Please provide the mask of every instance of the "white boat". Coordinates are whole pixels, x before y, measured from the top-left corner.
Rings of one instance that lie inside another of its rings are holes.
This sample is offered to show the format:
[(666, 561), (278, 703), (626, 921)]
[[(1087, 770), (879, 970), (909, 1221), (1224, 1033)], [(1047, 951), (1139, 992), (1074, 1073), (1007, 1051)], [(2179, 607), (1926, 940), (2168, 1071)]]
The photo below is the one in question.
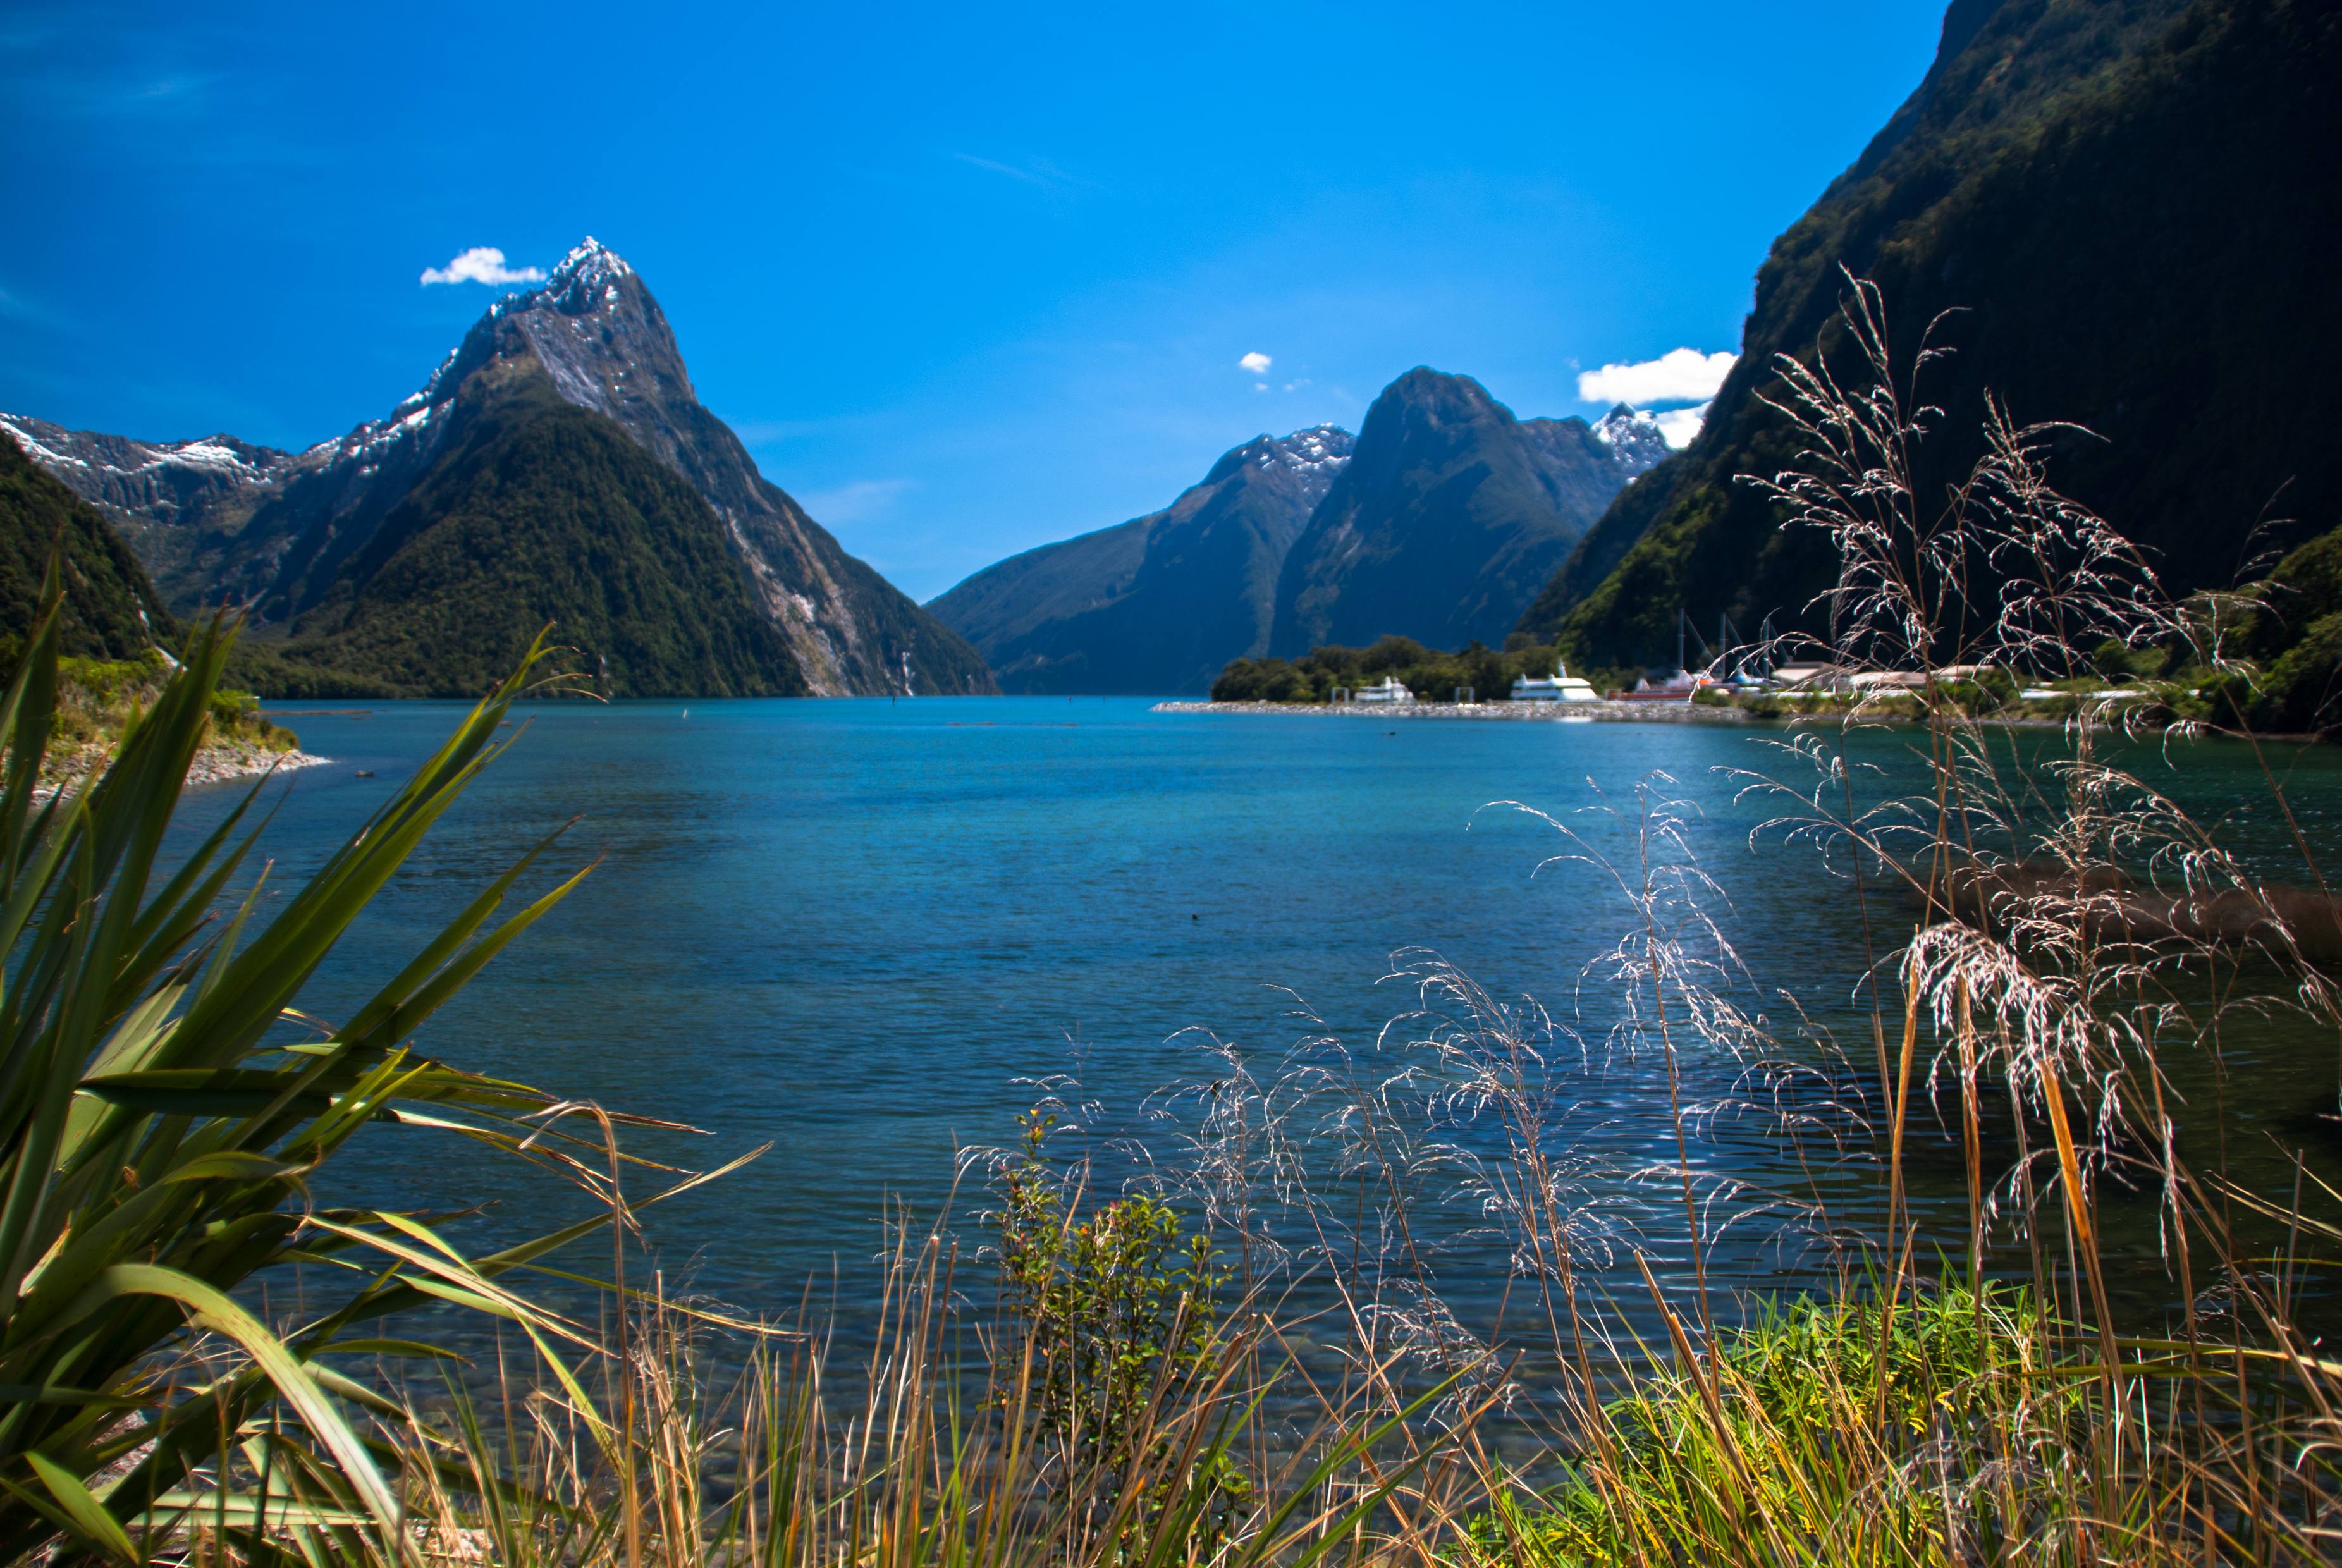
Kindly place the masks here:
[(1359, 704), (1409, 704), (1415, 701), (1414, 694), (1388, 674), (1377, 684), (1358, 687), (1353, 694), (1352, 701)]
[(1590, 703), (1599, 700), (1590, 683), (1567, 675), (1566, 663), (1559, 665), (1556, 675), (1548, 677), (1516, 676), (1511, 690), (1511, 700), (1533, 702)]

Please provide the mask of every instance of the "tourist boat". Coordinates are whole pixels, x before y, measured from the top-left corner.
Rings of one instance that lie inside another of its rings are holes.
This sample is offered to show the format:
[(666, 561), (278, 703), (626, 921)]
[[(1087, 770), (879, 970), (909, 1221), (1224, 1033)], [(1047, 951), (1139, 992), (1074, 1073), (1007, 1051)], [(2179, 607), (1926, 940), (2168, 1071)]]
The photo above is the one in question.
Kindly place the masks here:
[(1533, 678), (1524, 675), (1516, 676), (1511, 690), (1511, 700), (1533, 702), (1590, 703), (1599, 700), (1591, 684), (1584, 679), (1567, 676), (1566, 663), (1559, 664), (1556, 676)]
[(1415, 702), (1414, 694), (1387, 674), (1383, 681), (1376, 684), (1359, 687), (1354, 693), (1351, 701), (1360, 704), (1406, 704)]
[(1701, 686), (1720, 684), (1703, 674), (1697, 675), (1679, 667), (1674, 674), (1655, 685), (1646, 676), (1631, 691), (1615, 690), (1607, 694), (1610, 700), (1618, 701), (1688, 703)]

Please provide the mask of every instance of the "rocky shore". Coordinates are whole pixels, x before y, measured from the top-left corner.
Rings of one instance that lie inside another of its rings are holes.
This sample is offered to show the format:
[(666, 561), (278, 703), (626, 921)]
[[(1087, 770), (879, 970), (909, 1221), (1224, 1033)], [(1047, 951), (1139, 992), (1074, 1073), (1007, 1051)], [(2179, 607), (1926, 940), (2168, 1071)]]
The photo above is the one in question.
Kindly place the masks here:
[[(330, 764), (331, 759), (293, 749), (279, 751), (257, 744), (231, 743), (205, 746), (198, 751), (189, 767), (185, 782), (189, 787), (221, 784), (255, 777), (275, 769), (281, 774)], [(55, 774), (35, 788), (34, 798), (36, 803), (51, 799), (64, 787), (77, 784), (87, 775), (88, 764), (60, 775)], [(102, 766), (103, 756), (95, 761)]]

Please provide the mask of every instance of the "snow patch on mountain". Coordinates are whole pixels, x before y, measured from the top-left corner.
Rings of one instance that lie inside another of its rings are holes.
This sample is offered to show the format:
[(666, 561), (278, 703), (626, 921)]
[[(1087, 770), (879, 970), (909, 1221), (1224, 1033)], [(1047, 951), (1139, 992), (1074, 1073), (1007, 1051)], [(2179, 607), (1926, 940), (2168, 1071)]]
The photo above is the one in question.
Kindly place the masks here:
[[(57, 451), (36, 439), (18, 420), (18, 416), (0, 414), (0, 430), (15, 439), (30, 457), (47, 467), (64, 464), (89, 466), (83, 458)], [(26, 419), (25, 424), (39, 424), (45, 423)]]

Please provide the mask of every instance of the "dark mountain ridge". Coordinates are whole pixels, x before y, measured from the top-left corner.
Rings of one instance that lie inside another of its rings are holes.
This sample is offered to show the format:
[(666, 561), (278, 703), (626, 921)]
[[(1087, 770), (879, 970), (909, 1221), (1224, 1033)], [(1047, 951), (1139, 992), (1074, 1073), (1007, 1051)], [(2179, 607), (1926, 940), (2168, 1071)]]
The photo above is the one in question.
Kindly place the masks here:
[(1777, 472), (1794, 454), (1785, 421), (1756, 399), (1778, 354), (1827, 355), (1842, 378), (1860, 376), (1830, 322), (1845, 287), (1840, 265), (1881, 285), (1897, 352), (1907, 357), (1939, 312), (1958, 311), (1938, 332), (1956, 355), (1934, 369), (1921, 398), (1945, 409), (1939, 434), (1922, 446), (1917, 492), (1939, 495), (1978, 455), (1986, 390), (1999, 394), (2020, 421), (2068, 418), (2090, 429), (2057, 441), (2052, 479), (2156, 553), (2167, 585), (2179, 592), (2226, 584), (2270, 541), (2254, 532), (2264, 518), (2298, 518), (2295, 538), (2332, 525), (2342, 510), (2342, 464), (2323, 411), (2326, 346), (2342, 328), (2342, 297), (2331, 286), (2330, 235), (2342, 231), (2342, 192), (2325, 151), (2342, 141), (2334, 82), (2342, 79), (2342, 19), (2333, 8), (2262, 0), (1961, 0), (1947, 13), (1942, 48), (1927, 78), (1857, 161), (1774, 246), (1760, 273), (1739, 360), (1695, 442), (1616, 501), (1518, 624), (1588, 664), (1669, 662), (1679, 607), (1705, 625), (1722, 611), (1751, 631), (1763, 617), (1826, 632), (1810, 602), (1836, 574), (1826, 539), (1781, 527), (1773, 509), (1735, 474)]
[(1656, 431), (1637, 434), (1631, 409), (1615, 409), (1599, 432), (1582, 418), (1519, 420), (1474, 379), (1418, 366), (1387, 386), (1368, 411), (1353, 455), (1283, 561), (1268, 653), (1290, 658), (1326, 644), (1366, 645), (1392, 634), (1439, 647), (1457, 647), (1471, 640), (1498, 643), (1612, 498), (1656, 456)]

